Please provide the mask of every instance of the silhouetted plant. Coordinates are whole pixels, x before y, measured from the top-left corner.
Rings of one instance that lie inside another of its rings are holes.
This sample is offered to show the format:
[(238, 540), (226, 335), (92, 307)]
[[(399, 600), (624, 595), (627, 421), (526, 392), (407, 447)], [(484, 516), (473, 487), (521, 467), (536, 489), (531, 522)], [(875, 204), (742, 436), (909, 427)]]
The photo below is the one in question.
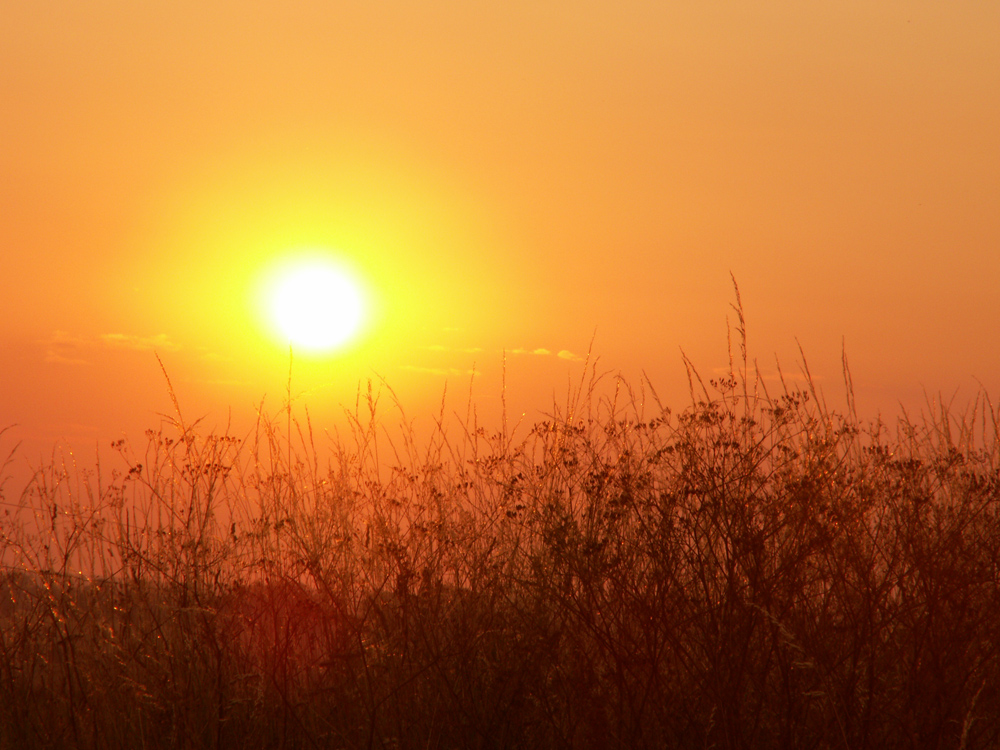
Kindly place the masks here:
[(136, 452), (125, 440), (114, 443), (118, 469), (79, 471), (53, 458), (15, 498), (7, 484), (0, 551), (6, 566), (0, 586), (0, 747), (450, 747), (989, 748), (1000, 742), (1000, 415), (984, 393), (961, 415), (938, 405), (919, 421), (861, 423), (854, 413), (849, 374), (847, 413), (827, 410), (805, 367), (800, 387), (767, 388), (747, 356), (744, 319), (737, 297), (736, 355), (724, 376), (704, 382), (689, 361), (691, 405), (677, 412), (662, 404), (647, 381), (634, 388), (589, 366), (587, 381), (535, 425), (493, 431), (441, 411), (431, 435), (418, 436), (404, 416), (392, 432), (381, 423), (380, 399), (396, 400), (389, 389), (367, 386), (348, 415), (350, 434), (318, 450), (307, 411), (300, 422), (290, 403), (246, 436), (203, 434), (177, 412)]

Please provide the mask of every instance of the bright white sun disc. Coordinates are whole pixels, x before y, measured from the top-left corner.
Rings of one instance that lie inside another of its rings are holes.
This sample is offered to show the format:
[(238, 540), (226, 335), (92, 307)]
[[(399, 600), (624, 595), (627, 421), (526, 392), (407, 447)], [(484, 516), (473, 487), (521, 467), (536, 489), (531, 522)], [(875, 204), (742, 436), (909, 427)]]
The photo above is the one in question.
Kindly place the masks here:
[(274, 322), (283, 337), (293, 345), (316, 351), (334, 349), (346, 343), (360, 328), (363, 315), (363, 298), (355, 281), (338, 268), (322, 263), (309, 263), (292, 267), (278, 278), (271, 301), (271, 310)]

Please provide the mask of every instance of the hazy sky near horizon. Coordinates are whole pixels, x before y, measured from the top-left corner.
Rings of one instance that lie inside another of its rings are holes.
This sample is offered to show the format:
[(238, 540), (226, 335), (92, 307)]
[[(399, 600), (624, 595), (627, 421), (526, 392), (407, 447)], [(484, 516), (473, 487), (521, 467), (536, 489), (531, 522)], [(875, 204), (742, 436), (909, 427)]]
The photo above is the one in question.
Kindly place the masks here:
[(438, 404), (445, 382), (458, 405), (472, 387), (485, 412), (497, 406), (504, 350), (509, 407), (534, 415), (578, 377), (591, 341), (604, 369), (648, 376), (668, 402), (685, 405), (687, 384), (681, 350), (708, 376), (728, 364), (726, 326), (737, 278), (748, 321), (751, 352), (769, 378), (779, 361), (794, 374), (799, 341), (830, 401), (839, 403), (841, 344), (846, 343), (859, 407), (867, 413), (919, 407), (923, 392), (974, 396), (979, 383), (996, 394), (1000, 371), (1000, 4), (976, 2), (567, 2), (561, 0), (301, 2), (0, 2), (0, 422), (35, 452), (58, 441), (87, 446), (154, 426), (171, 405), (155, 353), (160, 356), (187, 413), (221, 424), (261, 402), (281, 407), (289, 352), (263, 333), (252, 299), (267, 270), (296, 248), (327, 248), (354, 268), (370, 290), (373, 317), (357, 344), (329, 358), (295, 357), (292, 391), (321, 421), (352, 400), (360, 381), (382, 375), (413, 415)]

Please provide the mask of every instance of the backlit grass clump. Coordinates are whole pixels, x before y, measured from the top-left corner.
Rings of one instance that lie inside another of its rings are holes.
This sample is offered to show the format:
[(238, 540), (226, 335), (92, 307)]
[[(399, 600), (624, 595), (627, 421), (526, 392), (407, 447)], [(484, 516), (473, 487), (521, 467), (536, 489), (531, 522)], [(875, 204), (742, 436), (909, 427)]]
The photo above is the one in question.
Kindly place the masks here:
[(473, 419), (443, 418), (420, 440), (407, 425), (383, 429), (377, 395), (369, 389), (350, 413), (352, 432), (329, 447), (317, 447), (308, 420), (297, 421), (291, 407), (247, 436), (204, 434), (181, 420), (149, 433), (144, 447), (117, 442), (114, 465), (75, 474), (57, 463), (41, 468), (22, 494), (6, 496), (0, 538), (0, 748), (995, 748), (1000, 742), (1000, 461), (997, 412), (984, 395), (960, 416), (942, 409), (918, 422), (870, 423), (825, 408), (810, 382), (767, 392), (744, 357), (729, 376), (702, 384), (692, 367), (692, 401), (677, 412), (659, 403), (651, 387), (592, 381), (536, 425), (486, 432)]

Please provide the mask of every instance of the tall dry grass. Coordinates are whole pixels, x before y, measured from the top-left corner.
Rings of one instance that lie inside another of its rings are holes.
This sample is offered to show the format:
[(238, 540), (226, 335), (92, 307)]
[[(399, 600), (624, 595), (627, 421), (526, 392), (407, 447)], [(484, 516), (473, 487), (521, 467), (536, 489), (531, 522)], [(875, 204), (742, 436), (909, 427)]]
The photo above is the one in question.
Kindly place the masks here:
[(920, 418), (862, 424), (849, 401), (844, 413), (826, 408), (809, 378), (768, 391), (746, 354), (742, 312), (737, 305), (737, 355), (728, 376), (703, 382), (690, 364), (692, 403), (678, 412), (660, 403), (652, 386), (593, 376), (541, 422), (493, 431), (442, 411), (431, 435), (419, 438), (406, 420), (387, 430), (380, 418), (392, 393), (368, 387), (349, 414), (351, 432), (328, 447), (317, 447), (307, 413), (298, 420), (291, 405), (246, 436), (204, 434), (180, 417), (147, 435), (144, 448), (116, 442), (114, 467), (75, 472), (56, 462), (42, 468), (18, 497), (7, 486), (0, 553), (7, 565), (0, 583), (0, 748), (371, 748), (994, 748), (1000, 743), (1000, 415), (984, 393), (963, 413), (942, 406)]

